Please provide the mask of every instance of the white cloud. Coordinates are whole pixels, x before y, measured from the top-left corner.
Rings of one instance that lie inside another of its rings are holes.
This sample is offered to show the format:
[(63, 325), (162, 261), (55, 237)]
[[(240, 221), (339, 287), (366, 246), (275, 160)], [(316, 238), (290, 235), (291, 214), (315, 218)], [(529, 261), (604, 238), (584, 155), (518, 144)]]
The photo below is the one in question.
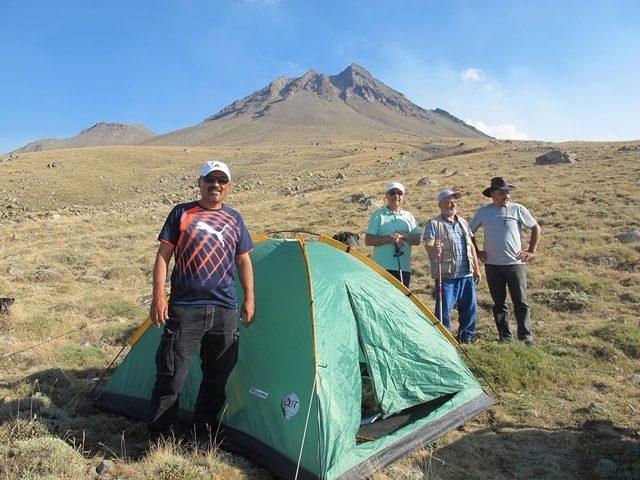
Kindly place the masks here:
[(484, 91), (492, 93), (498, 96), (503, 96), (506, 92), (506, 90), (502, 87), (500, 83), (494, 80), (491, 80), (484, 83), (483, 88)]
[(480, 120), (475, 122), (469, 119), (465, 122), (486, 134), (499, 139), (528, 140), (529, 136), (524, 132), (518, 130), (516, 126), (511, 124), (489, 125)]
[(469, 68), (461, 72), (461, 76), (463, 80), (480, 81), (484, 80), (485, 76), (483, 70), (476, 68)]

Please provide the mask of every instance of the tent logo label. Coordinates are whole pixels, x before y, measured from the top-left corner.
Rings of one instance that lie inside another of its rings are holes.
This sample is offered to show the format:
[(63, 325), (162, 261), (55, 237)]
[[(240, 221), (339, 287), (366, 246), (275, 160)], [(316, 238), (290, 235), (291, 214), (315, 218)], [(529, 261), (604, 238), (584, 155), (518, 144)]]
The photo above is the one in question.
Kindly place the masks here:
[(248, 392), (260, 398), (265, 399), (268, 397), (268, 393), (265, 392), (254, 387), (251, 387)]
[(285, 420), (291, 420), (298, 412), (300, 405), (300, 401), (298, 395), (295, 393), (291, 393), (286, 395), (281, 402), (281, 407)]

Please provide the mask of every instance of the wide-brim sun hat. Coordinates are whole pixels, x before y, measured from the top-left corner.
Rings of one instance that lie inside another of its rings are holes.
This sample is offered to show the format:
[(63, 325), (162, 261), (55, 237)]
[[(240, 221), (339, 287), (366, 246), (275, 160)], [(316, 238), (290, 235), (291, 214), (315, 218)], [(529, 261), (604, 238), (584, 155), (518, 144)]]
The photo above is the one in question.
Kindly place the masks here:
[(512, 190), (516, 189), (516, 187), (512, 185), (508, 184), (508, 183), (504, 178), (500, 177), (493, 177), (491, 180), (491, 186), (483, 190), (482, 194), (486, 197), (491, 197), (492, 192), (497, 189), (501, 190), (506, 193), (508, 193)]

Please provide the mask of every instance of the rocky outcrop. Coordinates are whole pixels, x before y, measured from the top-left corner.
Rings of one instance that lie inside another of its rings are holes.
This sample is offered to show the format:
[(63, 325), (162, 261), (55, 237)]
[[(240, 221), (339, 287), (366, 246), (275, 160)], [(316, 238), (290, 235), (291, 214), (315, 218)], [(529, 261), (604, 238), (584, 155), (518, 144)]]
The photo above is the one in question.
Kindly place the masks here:
[(563, 152), (556, 149), (536, 157), (535, 162), (536, 165), (546, 165), (567, 164), (574, 163), (578, 161), (577, 157), (573, 154), (568, 152)]

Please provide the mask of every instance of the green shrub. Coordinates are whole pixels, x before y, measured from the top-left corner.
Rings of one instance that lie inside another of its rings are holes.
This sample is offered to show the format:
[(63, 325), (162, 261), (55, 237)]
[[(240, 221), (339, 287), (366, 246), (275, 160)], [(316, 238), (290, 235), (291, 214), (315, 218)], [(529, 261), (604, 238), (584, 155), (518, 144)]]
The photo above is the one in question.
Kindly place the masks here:
[(139, 325), (127, 323), (125, 324), (118, 324), (110, 325), (103, 329), (102, 333), (101, 340), (108, 344), (117, 346), (124, 345), (133, 334)]
[(606, 278), (600, 278), (586, 274), (570, 273), (566, 272), (554, 275), (549, 281), (545, 282), (545, 286), (552, 290), (570, 290), (576, 292), (582, 292), (591, 295), (597, 295), (607, 291), (611, 288), (611, 280)]
[(149, 456), (144, 463), (140, 477), (141, 479), (148, 480), (164, 479), (187, 480), (210, 479), (211, 475), (201, 466), (195, 464), (192, 459), (186, 458), (178, 454), (170, 454), (166, 453), (163, 455), (158, 454)]
[(62, 348), (58, 351), (57, 355), (59, 359), (64, 365), (75, 368), (82, 368), (100, 366), (104, 365), (104, 361), (107, 357), (104, 351), (94, 346), (85, 346), (87, 347), (71, 345)]
[(623, 352), (630, 358), (640, 358), (640, 330), (636, 327), (623, 324), (610, 324), (601, 327), (593, 331), (591, 335), (610, 343)]
[(93, 259), (93, 254), (87, 251), (79, 251), (65, 250), (57, 256), (57, 260), (61, 263), (76, 270), (84, 268), (96, 265)]
[(562, 290), (540, 289), (532, 293), (531, 298), (538, 303), (546, 305), (556, 311), (563, 311), (578, 312), (586, 310), (594, 299), (589, 295), (583, 292), (578, 292), (570, 290)]
[(121, 301), (112, 301), (109, 305), (110, 314), (119, 317), (133, 319), (139, 314), (140, 310), (133, 305), (127, 302)]
[(0, 446), (0, 471), (4, 472), (2, 478), (11, 479), (35, 478), (66, 479), (75, 480), (86, 477), (87, 466), (81, 454), (62, 440), (54, 437), (45, 436), (19, 441), (7, 446)]
[(37, 420), (28, 420), (20, 418), (15, 418), (13, 419), (0, 424), (0, 444), (7, 445), (15, 442), (48, 435), (51, 433), (48, 426)]
[(504, 389), (516, 392), (523, 389), (530, 390), (538, 388), (546, 383), (547, 376), (550, 372), (546, 356), (542, 351), (536, 348), (527, 347), (519, 343), (511, 344), (490, 344), (478, 349), (467, 349), (473, 362), (472, 369), (477, 376), (483, 375), (489, 382), (496, 383)]
[(640, 303), (640, 294), (637, 293), (633, 291), (627, 291), (620, 293), (619, 297), (621, 301), (623, 301), (633, 303)]

